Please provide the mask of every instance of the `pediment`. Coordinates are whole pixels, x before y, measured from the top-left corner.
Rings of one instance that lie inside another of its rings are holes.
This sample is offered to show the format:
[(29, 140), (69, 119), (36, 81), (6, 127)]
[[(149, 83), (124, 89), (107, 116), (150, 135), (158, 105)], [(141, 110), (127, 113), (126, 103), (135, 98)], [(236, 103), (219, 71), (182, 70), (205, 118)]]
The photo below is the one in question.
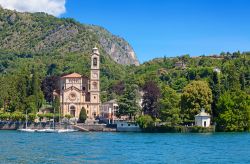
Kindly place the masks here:
[(64, 92), (73, 91), (74, 90), (78, 92), (80, 92), (82, 91), (74, 86), (72, 86), (64, 90)]

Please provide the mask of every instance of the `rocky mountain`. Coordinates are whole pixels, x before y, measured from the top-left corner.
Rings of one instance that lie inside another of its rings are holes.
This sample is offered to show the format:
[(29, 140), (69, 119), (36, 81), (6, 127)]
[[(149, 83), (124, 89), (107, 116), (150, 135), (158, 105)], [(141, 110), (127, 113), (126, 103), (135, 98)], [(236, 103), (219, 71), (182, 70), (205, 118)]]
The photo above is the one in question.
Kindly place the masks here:
[(133, 49), (124, 39), (112, 34), (108, 31), (101, 27), (92, 25), (81, 24), (72, 19), (66, 18), (57, 18), (44, 13), (22, 13), (0, 8), (0, 50), (5, 50), (9, 51), (42, 54), (57, 53), (62, 54), (73, 53), (90, 52), (93, 47), (95, 46), (99, 47), (101, 52), (105, 55), (108, 55), (117, 63), (125, 65), (140, 65)]

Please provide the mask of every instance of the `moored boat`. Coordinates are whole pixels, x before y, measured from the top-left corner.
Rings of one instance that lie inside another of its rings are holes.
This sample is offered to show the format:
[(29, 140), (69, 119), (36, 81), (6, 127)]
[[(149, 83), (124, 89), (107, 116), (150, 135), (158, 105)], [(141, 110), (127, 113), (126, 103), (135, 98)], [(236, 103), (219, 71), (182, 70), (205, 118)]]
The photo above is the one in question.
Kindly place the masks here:
[(29, 129), (26, 128), (22, 129), (18, 129), (18, 131), (27, 132), (36, 132), (38, 130), (34, 129)]
[(25, 128), (17, 129), (18, 131), (25, 132), (36, 132), (36, 129), (27, 128), (28, 126), (28, 120), (27, 109), (26, 111), (26, 115)]

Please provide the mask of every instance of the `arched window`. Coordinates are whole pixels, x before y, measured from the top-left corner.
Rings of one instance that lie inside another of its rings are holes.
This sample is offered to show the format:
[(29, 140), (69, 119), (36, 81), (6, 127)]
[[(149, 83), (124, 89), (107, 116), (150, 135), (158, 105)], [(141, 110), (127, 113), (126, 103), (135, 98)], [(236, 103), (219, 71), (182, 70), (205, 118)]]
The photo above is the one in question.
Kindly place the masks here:
[(93, 66), (97, 66), (97, 58), (95, 58), (97, 57), (93, 58)]
[(71, 111), (72, 110), (75, 110), (75, 106), (71, 105), (73, 106), (70, 106)]

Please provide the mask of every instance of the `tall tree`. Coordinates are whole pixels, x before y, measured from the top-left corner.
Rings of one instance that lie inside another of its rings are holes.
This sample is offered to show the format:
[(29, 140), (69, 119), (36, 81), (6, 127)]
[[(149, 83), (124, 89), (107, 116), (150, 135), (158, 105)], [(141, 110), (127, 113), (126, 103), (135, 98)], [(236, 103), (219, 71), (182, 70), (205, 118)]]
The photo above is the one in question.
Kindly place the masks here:
[(55, 111), (55, 113), (59, 113), (60, 107), (60, 98), (57, 96), (56, 96), (53, 101), (53, 104), (52, 104)]
[(136, 115), (136, 114), (139, 110), (139, 106), (138, 97), (139, 93), (138, 90), (138, 86), (134, 84), (130, 85), (127, 85), (126, 87), (125, 94), (118, 99), (119, 111), (117, 112), (117, 116), (128, 115), (129, 115), (130, 119), (132, 119), (132, 117)]
[(34, 96), (35, 104), (37, 110), (41, 107), (44, 99), (44, 96), (41, 90), (40, 84), (40, 80), (37, 73), (38, 70), (35, 70), (33, 66), (32, 73), (31, 88), (31, 96)]
[(210, 86), (212, 90), (213, 100), (211, 106), (213, 116), (216, 117), (218, 116), (218, 111), (216, 109), (216, 105), (221, 94), (221, 85), (220, 80), (219, 73), (215, 72), (213, 72), (212, 77), (210, 82)]
[(176, 93), (177, 92), (168, 86), (163, 86), (163, 87), (161, 90), (161, 98), (159, 102), (160, 106), (160, 118), (161, 120), (166, 122), (172, 125), (176, 125), (180, 123), (181, 123), (180, 112), (180, 96)]
[(219, 99), (217, 106), (219, 113), (219, 115), (217, 119), (216, 118), (217, 126), (218, 130), (227, 131), (243, 131), (250, 130), (250, 96), (244, 92), (239, 90), (237, 91), (229, 91), (224, 93)]
[(79, 117), (79, 122), (84, 123), (86, 121), (87, 117), (86, 109), (83, 107), (80, 112)]
[(143, 87), (143, 93), (144, 91), (142, 105), (144, 114), (147, 114), (153, 117), (154, 118), (158, 118), (159, 114), (159, 109), (158, 104), (160, 97), (160, 90), (156, 83), (155, 82), (150, 80), (151, 81), (146, 81), (146, 82)]
[(194, 120), (194, 116), (199, 113), (200, 109), (203, 108), (208, 112), (211, 113), (212, 93), (212, 92), (207, 83), (208, 82), (202, 81), (192, 81), (191, 83), (186, 86), (183, 90), (183, 94), (181, 96), (181, 106), (182, 112), (184, 115), (184, 119), (189, 120)]
[(59, 86), (58, 84), (59, 80), (60, 80), (58, 76), (48, 76), (44, 78), (42, 82), (41, 87), (42, 90), (46, 101), (51, 103), (53, 100), (53, 91), (55, 90), (59, 90)]

